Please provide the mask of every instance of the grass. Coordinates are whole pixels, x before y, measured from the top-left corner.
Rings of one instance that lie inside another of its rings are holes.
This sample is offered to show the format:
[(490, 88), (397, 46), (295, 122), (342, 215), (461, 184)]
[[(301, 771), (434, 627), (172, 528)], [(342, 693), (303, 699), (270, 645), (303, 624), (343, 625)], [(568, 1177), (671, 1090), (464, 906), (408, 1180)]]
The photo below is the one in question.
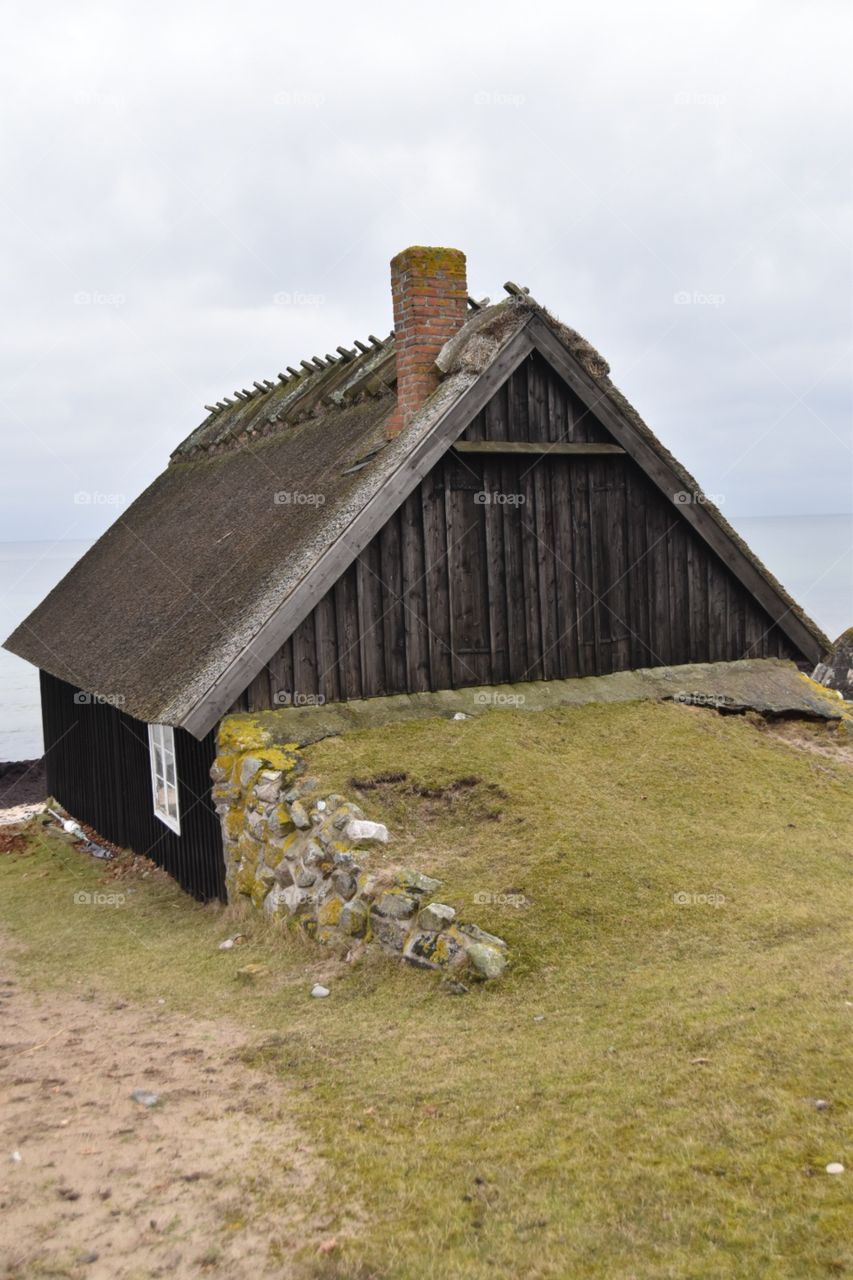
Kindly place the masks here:
[[(353, 793), (357, 781), (367, 816), (388, 822), (396, 843), (372, 859), (401, 861), (443, 877), (442, 898), (511, 944), (514, 968), (501, 983), (454, 997), (431, 977), (374, 957), (354, 968), (333, 965), (314, 945), (251, 921), (248, 946), (217, 952), (230, 913), (194, 904), (159, 877), (128, 881), (125, 906), (77, 909), (72, 893), (98, 886), (105, 872), (53, 836), (31, 840), (28, 853), (0, 858), (0, 918), (20, 946), (20, 970), (30, 982), (104, 989), (237, 1023), (253, 1037), (251, 1059), (293, 1084), (302, 1120), (325, 1162), (325, 1202), (338, 1217), (339, 1252), (302, 1261), (305, 1275), (353, 1280), (419, 1277), (435, 1267), (459, 1280), (500, 1276), (622, 1278), (762, 1277), (769, 1280), (850, 1275), (850, 1028), (853, 1011), (850, 953), (852, 770), (843, 762), (791, 749), (749, 721), (683, 707), (637, 703), (398, 725), (316, 744), (307, 754), (325, 789)], [(331, 1000), (306, 998), (314, 974), (332, 965)], [(235, 969), (254, 959), (269, 964), (270, 975), (246, 987)], [(269, 1169), (263, 1203), (286, 1214), (286, 1196)], [(823, 1172), (836, 1159), (849, 1167), (839, 1178)]]

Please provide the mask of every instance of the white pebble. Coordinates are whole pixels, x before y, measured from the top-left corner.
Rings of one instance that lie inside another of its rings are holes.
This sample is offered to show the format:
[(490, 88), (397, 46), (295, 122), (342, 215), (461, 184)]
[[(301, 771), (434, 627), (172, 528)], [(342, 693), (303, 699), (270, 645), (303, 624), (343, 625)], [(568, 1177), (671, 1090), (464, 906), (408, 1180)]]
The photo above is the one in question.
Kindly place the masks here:
[(347, 838), (352, 841), (367, 840), (376, 840), (382, 843), (387, 843), (389, 839), (389, 833), (385, 825), (366, 820), (350, 819), (347, 824), (344, 833)]
[(319, 998), (329, 997), (330, 993), (330, 990), (320, 984), (315, 984), (311, 992), (312, 997)]
[(844, 1173), (844, 1165), (838, 1162), (832, 1162), (826, 1165), (826, 1173), (836, 1175)]
[(22, 1156), (19, 1150), (16, 1150), (11, 1153), (10, 1159), (12, 1163), (22, 1163)]

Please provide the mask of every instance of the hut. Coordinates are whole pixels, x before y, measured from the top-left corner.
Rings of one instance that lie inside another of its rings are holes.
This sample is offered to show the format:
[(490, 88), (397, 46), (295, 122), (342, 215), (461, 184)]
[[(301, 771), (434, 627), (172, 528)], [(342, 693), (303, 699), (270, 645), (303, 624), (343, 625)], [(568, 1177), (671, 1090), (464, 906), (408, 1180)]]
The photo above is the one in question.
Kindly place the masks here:
[(513, 283), (495, 306), (469, 298), (464, 255), (455, 249), (412, 247), (391, 261), (394, 331), (309, 359), (206, 407), (207, 417), (175, 450), (166, 468), (6, 641), (6, 647), (40, 668), (48, 788), (68, 810), (112, 841), (153, 857), (199, 898), (223, 894), (222, 847), (209, 779), (218, 722), (229, 712), (534, 680), (568, 679), (640, 668), (782, 656), (811, 670), (829, 641), (764, 567), (612, 383), (607, 363), (590, 344)]

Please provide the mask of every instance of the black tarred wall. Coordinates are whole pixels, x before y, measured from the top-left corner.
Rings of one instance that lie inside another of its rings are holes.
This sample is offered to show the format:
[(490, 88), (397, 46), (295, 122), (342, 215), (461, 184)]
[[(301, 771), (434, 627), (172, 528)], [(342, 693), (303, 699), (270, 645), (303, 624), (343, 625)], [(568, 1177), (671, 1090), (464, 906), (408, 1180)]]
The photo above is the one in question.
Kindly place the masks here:
[(210, 768), (216, 752), (213, 732), (200, 742), (179, 728), (175, 730), (181, 828), (180, 836), (164, 825), (153, 812), (147, 726), (115, 707), (82, 694), (70, 684), (41, 671), (41, 687), (47, 790), (77, 819), (84, 822), (112, 842), (150, 858), (175, 878), (185, 890), (202, 900), (224, 897), (224, 871), (220, 825), (210, 800)]

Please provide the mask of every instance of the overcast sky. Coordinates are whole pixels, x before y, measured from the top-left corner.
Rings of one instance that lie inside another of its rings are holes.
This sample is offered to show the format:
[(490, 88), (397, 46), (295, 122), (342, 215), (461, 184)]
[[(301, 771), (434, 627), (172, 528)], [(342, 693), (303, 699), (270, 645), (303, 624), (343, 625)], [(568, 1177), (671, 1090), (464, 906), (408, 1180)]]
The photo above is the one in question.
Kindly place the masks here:
[(2, 539), (94, 537), (163, 468), (172, 447), (206, 416), (201, 405), (312, 355), (392, 326), (387, 261), (409, 243), (448, 244), (468, 253), (470, 291), (499, 298), (506, 278), (518, 281), (607, 355), (617, 384), (729, 515), (848, 512), (851, 503), (851, 20), (847, 2), (559, 3), (346, 4), (218, 3), (46, 3), (4, 6), (2, 155), (3, 309), (0, 379), (3, 448)]

